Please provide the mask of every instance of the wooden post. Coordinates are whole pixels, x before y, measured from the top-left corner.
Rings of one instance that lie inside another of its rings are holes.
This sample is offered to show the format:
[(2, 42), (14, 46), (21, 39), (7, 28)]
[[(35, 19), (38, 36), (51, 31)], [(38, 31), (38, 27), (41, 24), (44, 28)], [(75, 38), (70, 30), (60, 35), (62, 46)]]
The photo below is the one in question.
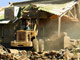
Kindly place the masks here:
[(68, 14), (69, 12), (73, 18), (74, 16), (70, 10), (69, 10)]
[(77, 18), (76, 7), (74, 5), (74, 12), (75, 20)]
[[(78, 16), (80, 16), (80, 0), (78, 2), (78, 12), (79, 10)], [(80, 20), (80, 17), (79, 18)]]
[(60, 36), (61, 26), (61, 16), (59, 16), (58, 21), (58, 38)]
[(77, 53), (77, 60), (79, 60), (79, 53)]

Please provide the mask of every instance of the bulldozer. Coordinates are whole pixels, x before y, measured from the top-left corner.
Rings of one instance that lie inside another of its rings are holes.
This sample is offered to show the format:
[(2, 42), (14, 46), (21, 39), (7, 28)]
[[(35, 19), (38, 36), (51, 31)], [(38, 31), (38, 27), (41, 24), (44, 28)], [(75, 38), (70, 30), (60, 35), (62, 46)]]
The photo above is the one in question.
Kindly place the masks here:
[(16, 40), (15, 40), (11, 42), (11, 46), (16, 47), (32, 47), (36, 50), (34, 51), (38, 51), (38, 47), (39, 49), (38, 44), (38, 39), (36, 37), (38, 33), (35, 29), (36, 25), (35, 24), (34, 30), (17, 30), (16, 35)]
[[(38, 41), (37, 36), (38, 35), (38, 29), (37, 29), (37, 26), (38, 26), (38, 19), (37, 19), (34, 17), (35, 16), (35, 14), (32, 15), (32, 13), (31, 13), (32, 11), (27, 11), (25, 10), (23, 11), (23, 14), (21, 18), (22, 21), (23, 29), (19, 30), (16, 31), (16, 40), (13, 41), (11, 41), (11, 45), (12, 47), (33, 47), (36, 52), (39, 52), (40, 50), (44, 50), (43, 47), (40, 46), (40, 48), (39, 48), (39, 45), (42, 45), (43, 46), (43, 44), (41, 44), (42, 43), (40, 39), (40, 42)], [(30, 23), (27, 23), (27, 22), (30, 22)], [(32, 8), (31, 10), (33, 10)], [(27, 25), (27, 28), (26, 28)], [(29, 25), (29, 24), (31, 24)], [(40, 49), (40, 50), (39, 49)]]

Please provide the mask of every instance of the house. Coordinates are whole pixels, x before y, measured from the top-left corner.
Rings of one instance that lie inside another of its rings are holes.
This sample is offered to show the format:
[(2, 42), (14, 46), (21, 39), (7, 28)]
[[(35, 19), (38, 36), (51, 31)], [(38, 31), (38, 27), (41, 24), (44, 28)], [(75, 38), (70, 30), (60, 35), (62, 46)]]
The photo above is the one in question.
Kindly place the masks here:
[[(12, 19), (5, 19), (4, 20), (5, 16), (6, 11), (4, 14), (4, 10), (6, 9), (4, 9), (0, 11), (0, 15), (3, 15), (1, 16), (0, 17), (0, 43), (6, 47), (10, 47), (11, 41), (15, 39), (15, 34), (16, 30), (20, 29), (20, 20), (19, 20), (15, 22), (14, 23), (15, 19), (11, 20)], [(6, 12), (8, 13), (7, 16), (10, 17), (14, 18), (15, 17), (11, 17), (14, 15), (10, 16), (12, 14), (10, 12)], [(14, 13), (13, 11), (12, 15)], [(9, 16), (9, 14), (10, 14), (10, 15)]]
[[(39, 11), (43, 12), (41, 13), (46, 13), (44, 14), (48, 16), (45, 18), (40, 18), (40, 26), (38, 27), (39, 31), (38, 35), (38, 39), (43, 39), (45, 42), (45, 50), (51, 50), (53, 49), (58, 50), (64, 48), (64, 38), (64, 34), (60, 32), (67, 32), (68, 34), (71, 38), (75, 38), (78, 39), (80, 35), (79, 30), (80, 32), (80, 26), (79, 26), (80, 24), (78, 17), (79, 16), (77, 10), (78, 12), (78, 1), (66, 0), (62, 1), (64, 0), (51, 0), (47, 1), (43, 0), (45, 1), (38, 0), (40, 1), (34, 0), (36, 1), (32, 0), (34, 1), (27, 1), (17, 2), (13, 2), (13, 5), (11, 6), (15, 6), (24, 7), (32, 3), (36, 5), (38, 8), (39, 6)], [(15, 23), (10, 24), (12, 25), (8, 24), (9, 25), (0, 24), (1, 25), (2, 29), (5, 29), (0, 31), (3, 31), (3, 33), (1, 33), (1, 39), (5, 39), (3, 40), (2, 41), (6, 43), (7, 42), (9, 41), (8, 45), (12, 39), (13, 41), (14, 39), (14, 32), (18, 29), (14, 30), (14, 26), (15, 27), (17, 23), (17, 22)], [(3, 25), (4, 27), (6, 26), (8, 27), (4, 28), (2, 27)], [(42, 14), (39, 15), (42, 16)], [(17, 26), (21, 26), (19, 25), (17, 25)], [(6, 28), (8, 30), (5, 30)], [(18, 21), (20, 21), (19, 19)], [(63, 38), (61, 38), (62, 36)], [(74, 9), (76, 10), (73, 10)], [(12, 27), (9, 27), (10, 26)]]

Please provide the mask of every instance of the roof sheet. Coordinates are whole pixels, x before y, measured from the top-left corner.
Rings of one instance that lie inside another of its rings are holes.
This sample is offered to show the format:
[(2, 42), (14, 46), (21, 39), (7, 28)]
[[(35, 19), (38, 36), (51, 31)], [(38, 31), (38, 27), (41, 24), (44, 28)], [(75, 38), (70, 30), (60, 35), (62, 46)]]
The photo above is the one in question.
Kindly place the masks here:
[(11, 21), (9, 20), (2, 20), (1, 22), (0, 20), (0, 24), (7, 24)]
[(18, 4), (22, 4), (27, 3), (25, 4), (30, 3), (37, 3), (40, 4), (38, 3), (47, 4), (56, 4), (69, 2), (74, 0), (63, 0), (65, 1), (61, 0), (27, 0), (29, 1), (25, 0), (25, 1), (17, 2), (13, 2), (13, 5)]
[(38, 7), (40, 8), (37, 10), (42, 10), (53, 14), (60, 15), (62, 14), (73, 7), (76, 3), (77, 5), (77, 2), (72, 1), (64, 4), (34, 4)]

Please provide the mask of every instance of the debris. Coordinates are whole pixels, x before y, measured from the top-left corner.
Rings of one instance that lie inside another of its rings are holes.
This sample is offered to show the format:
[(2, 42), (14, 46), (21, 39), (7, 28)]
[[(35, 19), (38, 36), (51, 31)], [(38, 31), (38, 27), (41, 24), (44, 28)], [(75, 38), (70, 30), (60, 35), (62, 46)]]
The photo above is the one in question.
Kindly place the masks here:
[(17, 54), (20, 52), (16, 49), (9, 49), (10, 53)]

